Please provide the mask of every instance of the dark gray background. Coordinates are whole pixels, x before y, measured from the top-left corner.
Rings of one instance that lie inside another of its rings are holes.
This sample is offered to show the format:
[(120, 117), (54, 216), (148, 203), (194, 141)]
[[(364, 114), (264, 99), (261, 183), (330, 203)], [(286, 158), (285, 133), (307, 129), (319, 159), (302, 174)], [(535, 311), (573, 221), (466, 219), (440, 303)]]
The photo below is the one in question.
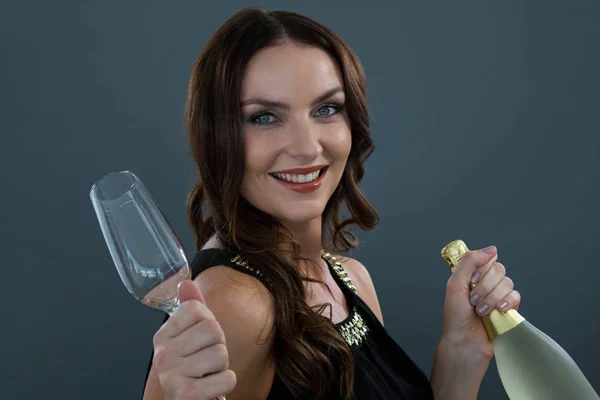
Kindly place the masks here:
[[(194, 242), (185, 220), (184, 205), (187, 192), (195, 179), (183, 129), (183, 110), (190, 67), (213, 32), (236, 11), (248, 5), (297, 11), (313, 16), (335, 30), (358, 53), (366, 70), (374, 119), (372, 130), (377, 149), (369, 161), (363, 188), (383, 217), (377, 231), (361, 235), (362, 247), (354, 253), (369, 269), (377, 289), (389, 332), (428, 374), (439, 335), (445, 284), (450, 272), (439, 251), (449, 241), (462, 237), (472, 249), (494, 244), (523, 298), (521, 314), (567, 349), (599, 392), (600, 324), (598, 279), (599, 217), (600, 123), (598, 119), (600, 8), (598, 1), (478, 2), (363, 2), (354, 6), (343, 2), (228, 2), (146, 0), (142, 1), (3, 1), (0, 12), (1, 230), (4, 314), (2, 318), (0, 375), (2, 399), (132, 399), (140, 396), (153, 334), (164, 315), (135, 302), (122, 285), (104, 243), (87, 194), (93, 182), (106, 173), (129, 168), (142, 178), (192, 255)], [(493, 361), (480, 391), (480, 399), (505, 399)]]

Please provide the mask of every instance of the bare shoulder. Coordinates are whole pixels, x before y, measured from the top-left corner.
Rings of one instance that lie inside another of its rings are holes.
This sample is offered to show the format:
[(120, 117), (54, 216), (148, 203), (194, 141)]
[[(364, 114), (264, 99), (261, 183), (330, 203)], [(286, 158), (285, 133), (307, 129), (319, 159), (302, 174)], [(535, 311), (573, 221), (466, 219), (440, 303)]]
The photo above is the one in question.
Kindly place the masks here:
[(370, 275), (366, 267), (362, 263), (355, 259), (345, 256), (337, 256), (338, 259), (348, 274), (353, 284), (357, 289), (358, 294), (371, 309), (383, 325), (383, 318), (380, 305), (378, 299), (374, 285)]
[(258, 279), (250, 275), (226, 266), (214, 266), (200, 273), (194, 280), (204, 295), (207, 305), (216, 316), (220, 315), (223, 319), (223, 323), (232, 318), (231, 324), (240, 322), (249, 323), (251, 328), (272, 326), (273, 300), (271, 293)]
[[(225, 266), (214, 266), (204, 271), (194, 280), (201, 290), (207, 305), (224, 331), (229, 358), (229, 368), (235, 372), (237, 381), (234, 391), (226, 397), (231, 400), (244, 399), (254, 400), (267, 398), (275, 373), (274, 365), (271, 356), (273, 323), (272, 318), (272, 297), (267, 289), (255, 278)], [(144, 400), (165, 400), (154, 366), (150, 370), (143, 397)]]
[(274, 377), (274, 367), (271, 355), (273, 332), (273, 301), (271, 293), (257, 278), (225, 266), (213, 266), (200, 274), (195, 280), (203, 294), (208, 308), (212, 311), (224, 332), (230, 360), (230, 368), (236, 373), (237, 383), (235, 391), (227, 397), (232, 399), (243, 398), (266, 398)]

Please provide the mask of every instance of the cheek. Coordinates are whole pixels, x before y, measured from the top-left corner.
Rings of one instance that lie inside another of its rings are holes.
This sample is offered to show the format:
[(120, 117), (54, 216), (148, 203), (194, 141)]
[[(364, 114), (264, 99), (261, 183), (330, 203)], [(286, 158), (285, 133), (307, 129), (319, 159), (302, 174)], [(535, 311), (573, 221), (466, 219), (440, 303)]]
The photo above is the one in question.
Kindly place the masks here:
[(261, 159), (265, 154), (261, 154), (260, 147), (260, 141), (254, 136), (250, 135), (246, 135), (244, 139), (245, 166), (246, 176), (250, 175), (254, 175), (259, 169), (260, 171)]
[(351, 149), (352, 141), (351, 132), (349, 126), (345, 126), (341, 129), (336, 129), (335, 131), (329, 132), (326, 136), (326, 145), (329, 150), (330, 155), (337, 161), (346, 160), (348, 157)]
[(269, 169), (274, 161), (277, 154), (277, 150), (273, 144), (273, 140), (269, 139), (268, 135), (256, 134), (249, 134), (244, 136), (245, 168), (245, 179), (253, 179), (265, 174)]

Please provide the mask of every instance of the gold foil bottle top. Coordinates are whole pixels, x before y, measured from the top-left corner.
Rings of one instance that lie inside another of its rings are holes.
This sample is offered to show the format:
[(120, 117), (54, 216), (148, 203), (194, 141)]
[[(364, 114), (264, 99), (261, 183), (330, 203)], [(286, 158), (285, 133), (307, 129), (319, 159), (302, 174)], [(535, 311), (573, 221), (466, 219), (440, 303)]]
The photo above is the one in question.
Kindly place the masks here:
[(449, 264), (452, 271), (453, 272), (457, 263), (459, 262), (463, 255), (469, 251), (466, 245), (463, 241), (459, 239), (452, 242), (447, 245), (442, 249), (441, 254), (443, 259)]

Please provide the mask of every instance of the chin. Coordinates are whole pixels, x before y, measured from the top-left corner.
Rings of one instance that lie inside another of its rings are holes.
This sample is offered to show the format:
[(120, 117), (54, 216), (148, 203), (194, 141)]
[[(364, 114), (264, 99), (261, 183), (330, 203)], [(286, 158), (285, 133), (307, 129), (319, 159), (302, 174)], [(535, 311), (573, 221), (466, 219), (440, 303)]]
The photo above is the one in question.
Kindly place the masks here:
[(298, 224), (308, 223), (317, 219), (322, 216), (323, 208), (318, 208), (320, 209), (312, 210), (308, 209), (298, 210), (298, 212), (289, 212), (289, 210), (285, 212), (279, 213), (278, 215), (274, 215), (274, 217), (283, 223), (287, 223)]
[(324, 211), (326, 204), (322, 199), (313, 199), (315, 200), (302, 202), (302, 204), (287, 205), (278, 204), (263, 208), (263, 210), (271, 215), (279, 221), (283, 223), (300, 224), (308, 223), (317, 219), (321, 218), (322, 214)]
[[(288, 193), (286, 188), (283, 192), (278, 186), (275, 191), (271, 186), (261, 188), (261, 190), (242, 191), (242, 196), (246, 198), (254, 207), (272, 216), (282, 223), (297, 224), (305, 224), (321, 218), (326, 207), (333, 190), (329, 185), (324, 185), (315, 192), (302, 194)], [(259, 187), (258, 184), (255, 189)]]
[(309, 201), (303, 201), (302, 204), (278, 203), (255, 201), (252, 200), (265, 200), (263, 199), (249, 199), (245, 196), (243, 196), (253, 207), (261, 211), (270, 215), (282, 223), (285, 222), (297, 224), (302, 223), (307, 223), (321, 217), (326, 205), (323, 199), (313, 199)]

